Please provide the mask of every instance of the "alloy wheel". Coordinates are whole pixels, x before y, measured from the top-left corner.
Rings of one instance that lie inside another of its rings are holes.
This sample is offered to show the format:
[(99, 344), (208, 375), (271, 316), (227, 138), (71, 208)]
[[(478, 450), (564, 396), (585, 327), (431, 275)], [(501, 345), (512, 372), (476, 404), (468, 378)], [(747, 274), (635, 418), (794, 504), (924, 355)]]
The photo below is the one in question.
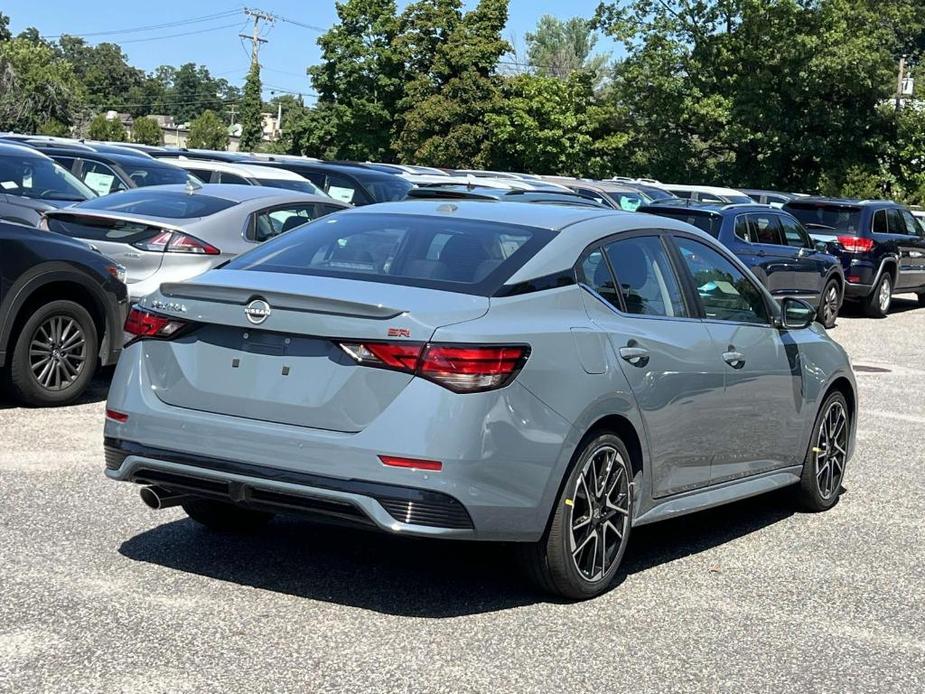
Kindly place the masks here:
[(829, 288), (823, 300), (823, 315), (824, 323), (827, 325), (832, 322), (836, 318), (838, 311), (838, 289), (837, 285), (833, 283)]
[(830, 405), (821, 422), (815, 449), (815, 476), (820, 496), (827, 501), (840, 490), (846, 464), (849, 427), (847, 414), (842, 403), (836, 401)]
[(891, 302), (891, 294), (892, 292), (891, 281), (887, 275), (881, 283), (878, 299), (880, 309), (883, 314), (888, 312)]
[(576, 480), (572, 495), (569, 520), (570, 534), (569, 550), (575, 567), (582, 578), (589, 582), (602, 580), (619, 556), (627, 534), (629, 519), (629, 484), (622, 455), (611, 445), (602, 445), (588, 457)]
[(52, 315), (37, 327), (31, 338), (29, 350), (29, 365), (36, 382), (43, 388), (50, 391), (62, 391), (76, 381), (84, 367), (86, 360), (86, 340), (82, 329), (77, 321), (68, 315)]

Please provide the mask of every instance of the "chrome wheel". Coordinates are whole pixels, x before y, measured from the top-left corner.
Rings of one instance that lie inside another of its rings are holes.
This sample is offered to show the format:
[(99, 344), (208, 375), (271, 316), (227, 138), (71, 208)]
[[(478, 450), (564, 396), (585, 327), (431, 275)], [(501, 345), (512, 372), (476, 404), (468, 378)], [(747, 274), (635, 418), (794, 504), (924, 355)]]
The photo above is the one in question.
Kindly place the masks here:
[(621, 555), (621, 550), (627, 534), (629, 519), (629, 484), (622, 455), (613, 446), (603, 445), (596, 449), (587, 459), (576, 480), (571, 499), (566, 502), (570, 507), (569, 527), (570, 531), (569, 550), (574, 566), (585, 581), (594, 582), (601, 580)]
[(878, 300), (879, 307), (882, 313), (887, 313), (891, 303), (891, 296), (892, 290), (890, 276), (885, 276), (880, 285)]
[(76, 381), (83, 369), (86, 361), (86, 338), (78, 322), (67, 315), (53, 315), (40, 324), (31, 337), (29, 351), (29, 364), (33, 377), (42, 388), (52, 391), (62, 391)]
[(849, 430), (849, 424), (847, 414), (842, 403), (837, 401), (831, 403), (822, 420), (814, 450), (815, 454), (815, 478), (820, 496), (825, 500), (831, 499), (840, 490), (846, 464)]
[(839, 307), (839, 294), (837, 284), (832, 283), (823, 298), (823, 325), (829, 325), (836, 319)]

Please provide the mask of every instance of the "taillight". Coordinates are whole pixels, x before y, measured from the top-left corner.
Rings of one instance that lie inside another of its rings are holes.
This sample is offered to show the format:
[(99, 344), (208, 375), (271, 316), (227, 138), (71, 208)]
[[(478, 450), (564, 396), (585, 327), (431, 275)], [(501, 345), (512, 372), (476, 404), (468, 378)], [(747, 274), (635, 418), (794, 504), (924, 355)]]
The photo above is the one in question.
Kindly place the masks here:
[(147, 338), (162, 339), (168, 339), (175, 336), (182, 328), (186, 327), (187, 323), (167, 316), (146, 311), (136, 306), (133, 306), (126, 320), (124, 327), (124, 331), (134, 336), (134, 340)]
[(864, 237), (847, 235), (839, 235), (837, 238), (839, 244), (843, 247), (845, 251), (852, 253), (863, 253), (868, 252), (873, 249), (875, 242), (873, 239)]
[(220, 255), (220, 250), (214, 246), (182, 232), (163, 230), (154, 237), (134, 243), (133, 245), (140, 249), (153, 252), (186, 253), (209, 255)]
[(513, 345), (495, 345), (487, 346), (426, 344), (420, 343), (346, 343), (340, 343), (341, 348), (358, 363), (367, 366), (397, 370), (423, 377), (459, 394), (490, 390), (502, 387), (511, 382), (529, 357), (529, 347)]
[(442, 462), (438, 461), (417, 459), (393, 456), (379, 455), (380, 461), (386, 466), (432, 471), (442, 471)]

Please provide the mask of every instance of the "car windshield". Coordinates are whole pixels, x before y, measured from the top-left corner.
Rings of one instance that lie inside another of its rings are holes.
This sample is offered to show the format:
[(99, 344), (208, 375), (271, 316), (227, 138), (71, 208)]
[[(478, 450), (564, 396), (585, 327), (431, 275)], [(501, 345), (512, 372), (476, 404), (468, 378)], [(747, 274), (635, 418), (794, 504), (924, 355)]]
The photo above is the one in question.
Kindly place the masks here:
[(110, 195), (83, 203), (79, 207), (88, 209), (113, 211), (137, 215), (177, 219), (187, 219), (205, 217), (229, 208), (237, 204), (235, 201), (199, 194), (191, 194), (180, 191), (170, 191), (139, 188)]
[(263, 186), (302, 192), (312, 194), (326, 196), (323, 191), (308, 180), (290, 180), (266, 178), (257, 178), (256, 181)]
[(827, 229), (853, 233), (858, 233), (860, 229), (861, 217), (861, 207), (823, 203), (813, 203), (791, 202), (785, 206), (786, 211), (793, 215), (806, 227), (811, 231), (815, 229)]
[(132, 181), (139, 187), (173, 184), (183, 184), (187, 182), (188, 174), (183, 168), (151, 164), (140, 158), (138, 162), (127, 163), (123, 160), (120, 164)]
[(51, 160), (43, 157), (31, 156), (3, 155), (0, 159), (0, 191), (8, 194), (37, 199), (65, 201), (85, 201), (96, 197), (96, 193), (65, 169)]
[(357, 174), (357, 178), (360, 180), (375, 202), (384, 202), (402, 200), (406, 198), (408, 191), (414, 187), (412, 183), (398, 176), (386, 176), (366, 177), (361, 174)]
[(473, 294), (490, 295), (554, 236), (554, 232), (515, 225), (429, 216), (390, 214), (347, 214), (319, 219), (280, 236), (231, 261), (226, 267), (232, 269), (354, 279), (365, 281), (423, 287)]
[(703, 212), (697, 212), (687, 209), (680, 208), (676, 210), (668, 210), (664, 209), (652, 210), (651, 213), (660, 216), (672, 218), (686, 223), (692, 225), (718, 239), (721, 223), (721, 219), (716, 215)]

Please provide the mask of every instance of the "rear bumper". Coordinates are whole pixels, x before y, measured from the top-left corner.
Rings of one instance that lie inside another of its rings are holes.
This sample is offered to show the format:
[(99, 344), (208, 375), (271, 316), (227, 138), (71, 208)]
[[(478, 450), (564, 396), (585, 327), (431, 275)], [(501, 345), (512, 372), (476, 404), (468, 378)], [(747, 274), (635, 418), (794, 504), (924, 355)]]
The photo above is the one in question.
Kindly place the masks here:
[(863, 298), (868, 296), (872, 290), (872, 286), (869, 284), (853, 283), (845, 283), (845, 291), (844, 293), (846, 298)]

